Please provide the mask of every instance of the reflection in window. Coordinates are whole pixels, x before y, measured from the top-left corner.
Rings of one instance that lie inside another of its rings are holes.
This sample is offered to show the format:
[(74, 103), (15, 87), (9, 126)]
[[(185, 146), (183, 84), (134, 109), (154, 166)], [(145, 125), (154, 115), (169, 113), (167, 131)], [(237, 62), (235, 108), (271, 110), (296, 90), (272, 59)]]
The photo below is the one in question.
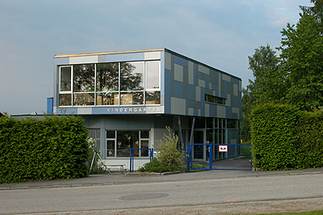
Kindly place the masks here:
[(60, 91), (71, 91), (71, 67), (61, 67), (60, 74)]
[(118, 91), (119, 75), (118, 63), (105, 63), (103, 64), (97, 64), (97, 72), (96, 77), (97, 87), (97, 91), (109, 92), (112, 91)]
[(94, 105), (94, 93), (74, 93), (74, 105)]
[(214, 123), (214, 119), (212, 118), (207, 118), (206, 121), (207, 124), (207, 128), (213, 128), (214, 126), (213, 127)]
[(146, 91), (145, 96), (146, 105), (147, 104), (160, 104), (160, 91)]
[[(148, 149), (149, 143), (149, 131), (108, 131), (106, 132), (107, 138), (107, 157), (129, 157), (130, 155), (130, 148), (141, 148)], [(148, 150), (134, 150), (134, 156), (139, 157), (137, 156), (147, 157), (149, 154)]]
[(94, 81), (95, 74), (94, 65), (92, 64), (83, 64), (81, 65), (74, 65), (73, 68), (73, 76), (74, 74), (73, 82), (74, 86), (73, 91), (76, 92), (89, 92), (94, 91), (94, 85), (95, 79)]
[(115, 157), (115, 141), (113, 140), (107, 140), (107, 157)]
[[(84, 64), (69, 66), (64, 66), (60, 67), (59, 86), (60, 93), (59, 98), (59, 106), (70, 106), (75, 105), (79, 106), (84, 105), (96, 105), (100, 106), (107, 105), (133, 105), (156, 104), (160, 104), (160, 97), (159, 84), (160, 80), (159, 76), (160, 70), (160, 61), (139, 61), (137, 62), (106, 63), (90, 64)], [(69, 95), (66, 93), (73, 91), (74, 93)]]
[(96, 105), (118, 105), (118, 100), (115, 100), (115, 97), (118, 98), (118, 92), (106, 92), (102, 93), (98, 93), (97, 96)]
[(210, 103), (217, 104), (225, 104), (226, 100), (227, 99), (211, 95), (205, 94), (205, 101)]
[[(130, 147), (135, 148), (139, 148), (139, 131), (118, 131), (117, 140), (117, 157), (130, 157)], [(136, 157), (137, 156), (139, 155), (139, 151), (137, 150), (136, 149), (134, 153)]]
[(141, 138), (149, 138), (149, 131), (141, 131)]
[(147, 89), (159, 89), (159, 61), (148, 61), (147, 64)]
[(121, 96), (121, 105), (132, 105), (134, 100), (133, 95), (132, 93), (122, 93)]
[(71, 94), (60, 94), (59, 97), (59, 106), (71, 106)]
[(133, 62), (131, 63), (127, 62), (125, 63), (121, 63), (120, 74), (120, 90), (123, 91), (142, 90), (143, 88), (142, 82), (143, 66), (143, 62)]
[(141, 140), (141, 148), (143, 149), (147, 149), (147, 150), (141, 150), (141, 156), (149, 157), (148, 156), (149, 152), (148, 152), (148, 145), (149, 141), (147, 140)]

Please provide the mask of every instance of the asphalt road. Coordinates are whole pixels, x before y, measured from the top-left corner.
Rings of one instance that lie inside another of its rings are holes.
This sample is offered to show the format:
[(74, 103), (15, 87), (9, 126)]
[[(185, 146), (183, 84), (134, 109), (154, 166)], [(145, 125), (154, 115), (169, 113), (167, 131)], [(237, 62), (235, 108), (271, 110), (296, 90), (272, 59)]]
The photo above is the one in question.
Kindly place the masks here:
[(228, 203), (256, 202), (271, 200), (301, 199), (323, 197), (323, 174), (309, 174), (305, 175), (287, 175), (233, 178), (192, 180), (182, 181), (136, 183), (94, 186), (33, 189), (0, 190), (0, 214), (34, 213), (65, 212), (108, 210), (120, 210), (138, 208), (160, 208), (190, 205), (200, 205)]

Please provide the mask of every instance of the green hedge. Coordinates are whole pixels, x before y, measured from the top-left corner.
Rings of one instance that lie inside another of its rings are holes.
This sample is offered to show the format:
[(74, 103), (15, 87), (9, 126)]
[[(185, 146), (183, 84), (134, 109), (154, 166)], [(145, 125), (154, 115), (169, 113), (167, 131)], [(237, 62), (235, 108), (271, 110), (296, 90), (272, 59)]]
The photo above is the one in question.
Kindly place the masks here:
[(86, 163), (88, 155), (88, 144), (86, 140), (88, 133), (87, 129), (83, 125), (84, 120), (80, 117), (66, 116), (61, 117), (55, 116), (47, 116), (43, 119), (39, 120), (34, 118), (20, 119), (5, 116), (0, 118), (0, 183), (19, 182), (37, 180), (62, 179), (68, 179), (87, 176), (87, 167)]
[(294, 106), (288, 105), (264, 104), (253, 109), (250, 119), (251, 125), (251, 132), (254, 162), (254, 166), (266, 170), (284, 170), (304, 168), (312, 168), (323, 167), (323, 160), (321, 155), (323, 151), (323, 115), (322, 111), (310, 112), (301, 111)]

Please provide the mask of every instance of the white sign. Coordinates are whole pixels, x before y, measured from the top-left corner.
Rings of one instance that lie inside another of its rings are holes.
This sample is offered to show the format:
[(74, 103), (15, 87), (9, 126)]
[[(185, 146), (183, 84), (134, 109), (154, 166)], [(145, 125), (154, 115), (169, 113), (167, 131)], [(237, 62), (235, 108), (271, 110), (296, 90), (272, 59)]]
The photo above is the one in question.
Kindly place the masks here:
[(219, 145), (219, 149), (218, 147), (219, 150), (217, 151), (222, 152), (228, 152), (228, 146), (226, 145)]

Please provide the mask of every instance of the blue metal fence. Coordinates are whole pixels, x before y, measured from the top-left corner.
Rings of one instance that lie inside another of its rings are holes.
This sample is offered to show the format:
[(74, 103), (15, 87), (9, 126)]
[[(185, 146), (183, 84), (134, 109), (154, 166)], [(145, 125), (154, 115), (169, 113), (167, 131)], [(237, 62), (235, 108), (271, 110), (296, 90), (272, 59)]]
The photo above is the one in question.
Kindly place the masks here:
[[(148, 150), (148, 154), (150, 161), (153, 159), (153, 155), (154, 149), (152, 148), (132, 148), (131, 146), (130, 151), (130, 172), (133, 172), (134, 170), (134, 162), (135, 158), (134, 153), (136, 151), (143, 151)], [(144, 158), (146, 158), (145, 156)]]
[[(251, 144), (220, 144), (198, 143), (188, 143), (187, 158), (187, 171), (194, 170), (235, 170), (252, 171), (252, 155)], [(207, 149), (208, 157), (208, 161), (204, 161), (204, 164), (209, 164), (204, 168), (192, 168), (193, 164), (193, 157), (198, 155), (195, 151), (200, 151), (203, 146), (202, 152), (203, 154), (205, 149)], [(241, 147), (246, 147), (250, 148), (246, 151), (249, 151), (250, 157), (246, 157), (243, 161), (243, 159), (239, 160), (241, 153)], [(217, 158), (217, 160), (212, 156), (215, 152), (216, 148), (217, 146), (217, 153), (222, 153), (221, 159)], [(216, 166), (217, 162), (222, 162), (224, 166), (230, 163), (229, 167), (223, 167), (217, 168)], [(239, 162), (244, 162), (244, 166), (242, 168), (236, 167)], [(232, 153), (232, 147), (236, 148), (233, 150), (240, 150)]]

